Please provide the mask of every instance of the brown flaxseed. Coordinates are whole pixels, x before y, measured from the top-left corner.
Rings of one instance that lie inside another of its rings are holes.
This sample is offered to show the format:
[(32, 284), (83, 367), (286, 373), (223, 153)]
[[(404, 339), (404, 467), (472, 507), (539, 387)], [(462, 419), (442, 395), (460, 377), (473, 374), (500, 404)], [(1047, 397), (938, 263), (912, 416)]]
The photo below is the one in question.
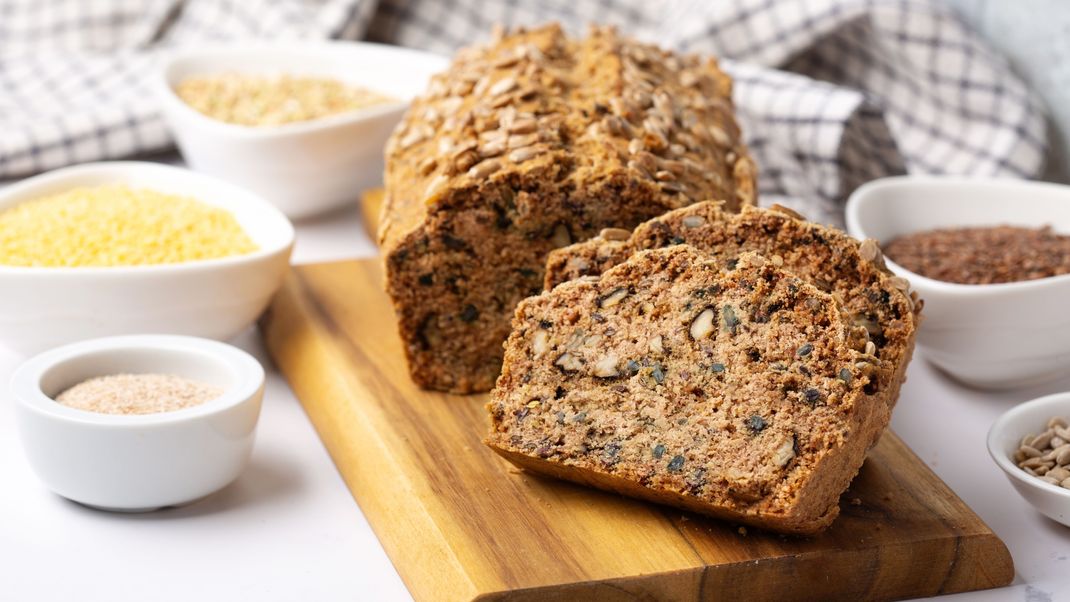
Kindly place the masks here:
[(904, 268), (926, 277), (948, 282), (964, 284), (991, 284), (1032, 280), (1070, 273), (1070, 236), (1056, 233), (1050, 227), (1032, 228), (1001, 225), (1001, 226), (942, 229), (920, 232), (900, 237), (889, 242), (884, 249), (886, 255)]
[[(532, 470), (771, 529), (792, 532), (814, 532), (825, 528), (835, 515), (840, 495), (888, 421), (889, 408), (880, 396), (868, 393), (872, 378), (857, 365), (861, 356), (852, 343), (853, 320), (831, 296), (751, 253), (739, 254), (733, 270), (725, 271), (723, 262), (683, 244), (639, 252), (592, 282), (572, 281), (520, 302), (505, 349), (505, 366), (488, 405), (494, 427), (486, 443), (510, 460)], [(800, 489), (816, 496), (805, 508), (798, 503)]]

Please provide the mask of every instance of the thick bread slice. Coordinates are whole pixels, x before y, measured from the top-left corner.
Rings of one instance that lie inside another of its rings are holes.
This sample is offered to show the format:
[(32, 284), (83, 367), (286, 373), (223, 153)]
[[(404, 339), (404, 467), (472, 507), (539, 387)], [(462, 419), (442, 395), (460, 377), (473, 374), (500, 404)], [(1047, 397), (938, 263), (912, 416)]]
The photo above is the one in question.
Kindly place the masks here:
[(904, 278), (895, 277), (885, 266), (882, 254), (875, 241), (860, 242), (840, 230), (811, 223), (787, 209), (746, 207), (738, 214), (725, 212), (716, 202), (703, 202), (670, 212), (638, 226), (633, 233), (609, 231), (598, 237), (551, 252), (548, 258), (545, 287), (552, 288), (559, 283), (583, 276), (600, 274), (639, 251), (685, 243), (694, 247), (722, 266), (728, 266), (744, 252), (756, 252), (768, 258), (775, 264), (833, 295), (850, 314), (855, 324), (864, 326), (872, 344), (870, 351), (876, 358), (877, 377), (871, 383), (869, 392), (878, 394), (891, 406), (895, 405), (913, 350), (922, 304)]
[(863, 328), (856, 326), (831, 296), (752, 253), (741, 255), (731, 271), (685, 244), (639, 253), (600, 277), (569, 282), (519, 303), (505, 350), (504, 368), (488, 405), (493, 427), (486, 443), (505, 458), (529, 470), (776, 531), (806, 534), (823, 530), (837, 516), (839, 498), (888, 423), (890, 411), (882, 399), (867, 392), (874, 372)]

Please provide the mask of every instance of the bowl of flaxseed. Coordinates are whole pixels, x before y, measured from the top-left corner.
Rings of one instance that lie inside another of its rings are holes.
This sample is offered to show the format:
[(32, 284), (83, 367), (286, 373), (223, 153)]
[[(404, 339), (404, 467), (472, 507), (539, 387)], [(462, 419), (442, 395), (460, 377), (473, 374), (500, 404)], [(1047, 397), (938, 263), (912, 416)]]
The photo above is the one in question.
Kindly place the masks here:
[(355, 200), (362, 191), (380, 184), (385, 143), (412, 99), (426, 88), (432, 74), (445, 68), (446, 58), (413, 50), (368, 43), (346, 42), (261, 42), (184, 49), (163, 59), (155, 86), (162, 113), (186, 161), (194, 168), (238, 183), (270, 200), (292, 219), (315, 215)]
[(60, 496), (97, 509), (126, 512), (142, 512), (191, 503), (221, 489), (239, 477), (251, 457), (264, 389), (265, 372), (257, 360), (238, 348), (214, 340), (172, 335), (134, 335), (86, 340), (52, 349), (27, 360), (12, 376), (11, 386), (19, 435), (30, 466), (45, 485)]
[(959, 178), (906, 176), (877, 180), (860, 187), (848, 201), (846, 213), (848, 232), (861, 239), (874, 239), (889, 270), (906, 279), (925, 302), (925, 319), (917, 335), (921, 355), (947, 374), (964, 383), (982, 388), (1009, 389), (1051, 380), (1070, 373), (1070, 318), (1065, 310), (1070, 297), (1070, 186), (1006, 179)]

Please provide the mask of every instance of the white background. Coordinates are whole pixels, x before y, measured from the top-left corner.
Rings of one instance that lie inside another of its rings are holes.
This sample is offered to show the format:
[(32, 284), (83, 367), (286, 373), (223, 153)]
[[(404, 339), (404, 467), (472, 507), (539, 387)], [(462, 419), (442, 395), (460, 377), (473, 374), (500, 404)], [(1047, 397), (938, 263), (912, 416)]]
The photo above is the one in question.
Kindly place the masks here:
[[(266, 395), (251, 465), (237, 481), (219, 493), (188, 507), (141, 515), (113, 514), (90, 510), (51, 494), (34, 476), (23, 458), (15, 430), (7, 380), (21, 359), (0, 349), (0, 601), (245, 600), (409, 600), (409, 594), (349, 493), (296, 399), (265, 356), (256, 332), (250, 331), (235, 341), (269, 367)], [(1070, 601), (1070, 529), (1044, 518), (1019, 498), (985, 451), (985, 434), (993, 419), (1016, 402), (1070, 388), (1070, 379), (1035, 389), (996, 394), (963, 389), (936, 373), (917, 353), (895, 412), (893, 428), (934, 471), (985, 520), (1009, 547), (1017, 568), (1015, 583), (1009, 588), (940, 598), (946, 600), (1053, 602)], [(364, 235), (355, 206), (299, 225), (296, 263), (373, 255), (375, 249)]]

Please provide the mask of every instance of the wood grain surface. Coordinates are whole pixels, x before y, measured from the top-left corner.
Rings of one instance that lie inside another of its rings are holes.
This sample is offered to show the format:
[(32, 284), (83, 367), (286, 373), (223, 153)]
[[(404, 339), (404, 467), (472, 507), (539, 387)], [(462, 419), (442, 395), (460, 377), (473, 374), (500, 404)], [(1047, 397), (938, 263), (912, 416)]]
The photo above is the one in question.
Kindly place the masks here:
[(360, 206), (363, 228), (373, 243), (378, 245), (377, 231), (377, 227), (381, 210), (385, 197), (385, 190), (382, 188), (371, 188), (361, 193)]
[(389, 302), (383, 292), (378, 261), (364, 260), (297, 267), (261, 324), (270, 352), (297, 394), (353, 494), (413, 596), (419, 600), (874, 600), (925, 596), (1007, 585), (1015, 573), (1006, 547), (969, 508), (890, 431), (884, 436), (841, 501), (842, 514), (827, 533), (809, 540), (776, 536), (518, 471), (480, 443), (488, 427), (484, 396), (454, 396), (417, 389), (408, 377)]

